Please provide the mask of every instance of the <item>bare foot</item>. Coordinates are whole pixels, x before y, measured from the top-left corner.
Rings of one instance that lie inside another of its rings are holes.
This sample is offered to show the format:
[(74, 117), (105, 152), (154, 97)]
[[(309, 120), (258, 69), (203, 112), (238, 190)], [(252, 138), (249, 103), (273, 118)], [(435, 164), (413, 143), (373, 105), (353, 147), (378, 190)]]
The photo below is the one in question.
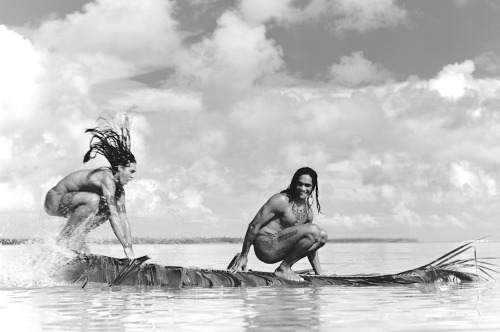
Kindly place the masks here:
[(304, 279), (300, 276), (294, 272), (289, 268), (287, 269), (280, 266), (280, 267), (277, 268), (274, 273), (277, 277), (288, 280), (295, 281), (304, 281)]

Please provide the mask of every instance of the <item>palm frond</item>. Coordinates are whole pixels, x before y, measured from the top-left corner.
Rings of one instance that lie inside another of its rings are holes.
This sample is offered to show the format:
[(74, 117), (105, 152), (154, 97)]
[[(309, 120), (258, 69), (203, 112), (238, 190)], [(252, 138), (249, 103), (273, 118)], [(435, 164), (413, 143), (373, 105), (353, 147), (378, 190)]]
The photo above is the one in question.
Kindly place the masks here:
[[(487, 261), (499, 258), (489, 257), (478, 259), (476, 253), (476, 249), (472, 244), (476, 241), (471, 241), (456, 248), (435, 260), (418, 268), (394, 274), (382, 275), (371, 274), (367, 275), (337, 276), (310, 275), (308, 271), (299, 271), (305, 282), (288, 281), (277, 277), (272, 273), (268, 272), (250, 271), (232, 273), (227, 270), (215, 270), (146, 264), (143, 262), (149, 257), (145, 256), (132, 261), (104, 256), (79, 254), (69, 265), (67, 269), (74, 274), (68, 276), (68, 280), (83, 281), (89, 281), (102, 282), (112, 286), (121, 284), (168, 287), (223, 287), (298, 286), (309, 285), (324, 286), (328, 285), (347, 286), (377, 286), (443, 282), (447, 283), (474, 282), (493, 279), (492, 275), (500, 273), (496, 269), (497, 265)], [(475, 254), (470, 258), (462, 258), (458, 256), (472, 249)]]

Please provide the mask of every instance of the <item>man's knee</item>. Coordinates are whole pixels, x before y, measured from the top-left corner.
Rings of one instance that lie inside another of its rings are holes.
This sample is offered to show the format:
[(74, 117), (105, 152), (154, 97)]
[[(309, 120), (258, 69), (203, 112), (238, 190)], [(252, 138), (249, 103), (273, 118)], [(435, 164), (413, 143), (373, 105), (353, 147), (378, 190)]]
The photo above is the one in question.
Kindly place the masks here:
[(97, 213), (99, 210), (100, 196), (96, 194), (93, 194), (87, 199), (86, 204), (85, 203), (86, 208), (90, 210), (89, 212), (92, 213)]
[(309, 228), (309, 235), (313, 238), (314, 242), (319, 242), (323, 244), (324, 244), (327, 242), (328, 238), (326, 231), (321, 228), (317, 225), (313, 224), (311, 224)]
[(320, 232), (320, 241), (323, 245), (324, 244), (327, 242), (328, 238), (328, 236), (325, 230), (323, 229), (321, 229)]
[(320, 241), (321, 237), (321, 233), (322, 229), (319, 226), (312, 224), (309, 225), (308, 233), (309, 233), (308, 235), (312, 237), (315, 242), (316, 242)]

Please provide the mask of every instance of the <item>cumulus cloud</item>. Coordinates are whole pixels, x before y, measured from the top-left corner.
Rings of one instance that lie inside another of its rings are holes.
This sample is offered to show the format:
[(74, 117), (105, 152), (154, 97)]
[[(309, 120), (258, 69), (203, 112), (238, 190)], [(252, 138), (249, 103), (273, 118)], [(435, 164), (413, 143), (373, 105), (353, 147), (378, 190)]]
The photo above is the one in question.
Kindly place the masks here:
[(74, 61), (80, 61), (92, 69), (92, 78), (96, 82), (108, 79), (131, 76), (143, 73), (156, 68), (170, 65), (180, 46), (180, 40), (177, 28), (177, 23), (171, 17), (173, 2), (158, 0), (143, 2), (126, 3), (115, 0), (100, 0), (85, 5), (82, 11), (67, 15), (64, 19), (57, 19), (46, 21), (32, 34), (35, 43), (54, 52), (63, 54)]
[[(9, 176), (16, 181), (29, 181), (39, 177), (32, 172), (41, 168), (41, 172), (47, 174), (58, 169), (59, 162), (63, 161), (64, 153), (78, 145), (73, 139), (78, 132), (82, 132), (81, 122), (86, 123), (82, 110), (93, 110), (88, 99), (89, 83), (86, 71), (77, 64), (62, 61), (58, 58), (51, 58), (45, 49), (37, 49), (29, 40), (3, 26), (0, 29), (0, 38), (6, 49), (1, 55), (0, 100), (2, 104), (0, 126), (4, 148), (9, 147)], [(44, 169), (47, 164), (53, 164), (52, 170)], [(41, 156), (50, 156), (50, 160)]]
[(445, 66), (441, 72), (439, 73), (437, 78), (430, 80), (430, 87), (438, 92), (445, 97), (456, 99), (461, 97), (471, 88), (470, 83), (472, 80), (472, 74), (475, 70), (475, 66), (473, 62), (468, 60), (461, 64), (454, 64)]
[[(70, 171), (84, 167), (81, 159), (89, 141), (83, 135), (84, 129), (95, 126), (95, 120), (105, 110), (114, 112), (130, 108), (132, 101), (123, 100), (115, 105), (107, 100), (106, 108), (99, 107), (93, 99), (92, 91), (95, 83), (113, 77), (124, 77), (147, 70), (152, 67), (168, 65), (169, 56), (177, 42), (174, 22), (169, 17), (170, 3), (158, 1), (140, 5), (122, 6), (118, 2), (102, 1), (88, 4), (81, 13), (72, 14), (63, 19), (54, 19), (43, 22), (39, 28), (19, 30), (25, 32), (26, 38), (4, 26), (0, 26), (0, 39), (5, 49), (0, 55), (0, 102), (2, 106), (0, 121), (2, 158), (7, 162), (1, 166), (0, 180), (18, 184), (8, 190), (18, 194), (18, 185), (31, 189), (34, 197), (41, 198), (49, 185), (38, 186), (40, 179), (54, 179), (52, 185)], [(133, 129), (136, 152), (140, 157), (147, 147), (140, 129), (148, 130), (147, 120), (137, 122)], [(134, 35), (136, 41), (142, 40), (146, 44), (138, 48), (129, 42)], [(28, 206), (31, 211), (40, 211), (42, 203)], [(103, 159), (89, 162), (89, 167), (102, 165)], [(109, 17), (110, 10), (121, 15)], [(181, 99), (176, 105), (189, 104)], [(136, 23), (131, 25), (130, 19)]]
[(365, 58), (363, 52), (355, 52), (350, 56), (345, 56), (341, 58), (340, 64), (335, 64), (330, 67), (331, 82), (351, 87), (355, 87), (360, 85), (379, 84), (389, 82), (393, 80), (392, 75), (389, 71), (378, 64), (374, 64)]
[(253, 26), (247, 23), (237, 13), (229, 11), (221, 16), (218, 21), (218, 26), (210, 38), (206, 38), (201, 42), (192, 46), (182, 57), (178, 59), (177, 78), (186, 84), (202, 89), (205, 93), (205, 102), (210, 102), (215, 100), (208, 99), (213, 95), (218, 96), (223, 93), (226, 98), (213, 98), (217, 99), (227, 99), (229, 91), (236, 93), (252, 87), (258, 82), (282, 69), (283, 63), (281, 50), (273, 41), (266, 38), (264, 25)]
[(0, 121), (0, 130), (4, 133), (12, 127), (28, 121), (35, 112), (37, 97), (39, 93), (39, 79), (44, 76), (45, 72), (43, 67), (44, 55), (35, 50), (31, 42), (17, 33), (8, 29), (6, 26), (0, 25), (0, 40), (3, 46), (3, 50), (0, 54), (0, 89), (0, 103), (2, 106), (2, 115)]

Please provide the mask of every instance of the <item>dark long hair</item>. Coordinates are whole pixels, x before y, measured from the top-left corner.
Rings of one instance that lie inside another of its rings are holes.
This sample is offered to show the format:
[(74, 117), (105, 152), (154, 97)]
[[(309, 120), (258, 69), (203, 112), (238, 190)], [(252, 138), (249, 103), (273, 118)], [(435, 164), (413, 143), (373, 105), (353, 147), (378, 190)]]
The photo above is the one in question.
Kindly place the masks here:
[(312, 169), (308, 167), (302, 167), (297, 170), (293, 176), (290, 184), (287, 189), (280, 192), (287, 195), (290, 198), (296, 196), (296, 189), (299, 177), (302, 175), (309, 175), (312, 180), (312, 192), (316, 191), (315, 192), (316, 200), (316, 206), (319, 214), (321, 211), (321, 207), (319, 201), (318, 177), (316, 172)]
[(90, 148), (84, 157), (83, 162), (85, 163), (94, 158), (99, 154), (105, 157), (111, 165), (111, 171), (115, 174), (119, 166), (127, 166), (131, 163), (136, 163), (135, 157), (131, 151), (131, 145), (129, 125), (129, 120), (126, 114), (121, 121), (117, 123), (114, 120), (112, 124), (108, 119), (101, 117), (97, 120), (101, 120), (105, 121), (105, 125), (102, 129), (98, 127), (86, 129), (84, 133), (90, 133), (92, 136), (89, 144)]

